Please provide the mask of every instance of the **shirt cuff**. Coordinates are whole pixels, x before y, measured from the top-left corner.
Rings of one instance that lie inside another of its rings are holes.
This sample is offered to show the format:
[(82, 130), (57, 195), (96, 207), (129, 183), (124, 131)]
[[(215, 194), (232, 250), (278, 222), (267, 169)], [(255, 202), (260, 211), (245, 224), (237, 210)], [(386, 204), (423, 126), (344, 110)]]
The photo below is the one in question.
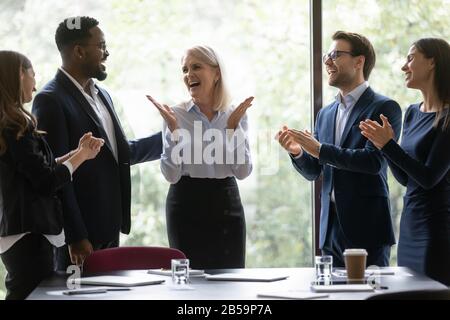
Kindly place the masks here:
[(304, 154), (304, 150), (302, 148), (300, 152), (297, 156), (293, 156), (291, 153), (291, 157), (296, 160), (300, 159), (303, 155)]
[(180, 136), (179, 129), (178, 128), (173, 131), (175, 132), (171, 132), (170, 129), (166, 128), (164, 137), (163, 138), (168, 144), (169, 145), (173, 147), (174, 146), (180, 141)]
[(73, 172), (74, 172), (73, 167), (70, 161), (68, 160), (62, 163), (62, 164), (67, 167), (67, 170), (68, 168), (70, 174), (71, 180), (72, 182), (72, 178)]

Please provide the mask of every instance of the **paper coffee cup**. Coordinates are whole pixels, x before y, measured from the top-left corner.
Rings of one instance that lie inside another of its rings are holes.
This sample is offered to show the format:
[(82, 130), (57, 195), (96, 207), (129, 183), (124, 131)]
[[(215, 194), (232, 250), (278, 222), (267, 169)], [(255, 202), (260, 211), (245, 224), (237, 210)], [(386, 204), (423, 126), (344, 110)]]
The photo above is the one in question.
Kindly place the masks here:
[(366, 266), (367, 252), (365, 249), (346, 249), (344, 252), (344, 257), (347, 273), (347, 277), (349, 281), (364, 281), (364, 275)]

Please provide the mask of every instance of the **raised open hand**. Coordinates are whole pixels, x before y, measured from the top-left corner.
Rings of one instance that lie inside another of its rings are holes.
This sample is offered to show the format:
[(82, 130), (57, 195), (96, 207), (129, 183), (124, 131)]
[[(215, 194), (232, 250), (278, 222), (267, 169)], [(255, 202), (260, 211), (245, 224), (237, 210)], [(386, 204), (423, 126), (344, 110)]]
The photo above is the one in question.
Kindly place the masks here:
[(172, 132), (178, 128), (178, 125), (176, 117), (174, 111), (168, 106), (164, 104), (161, 104), (152, 97), (150, 95), (146, 95), (147, 99), (152, 102), (152, 104), (156, 107), (163, 118), (166, 122), (169, 129)]
[(227, 122), (227, 129), (230, 129), (235, 130), (246, 111), (252, 104), (254, 97), (249, 97), (243, 101), (230, 115)]

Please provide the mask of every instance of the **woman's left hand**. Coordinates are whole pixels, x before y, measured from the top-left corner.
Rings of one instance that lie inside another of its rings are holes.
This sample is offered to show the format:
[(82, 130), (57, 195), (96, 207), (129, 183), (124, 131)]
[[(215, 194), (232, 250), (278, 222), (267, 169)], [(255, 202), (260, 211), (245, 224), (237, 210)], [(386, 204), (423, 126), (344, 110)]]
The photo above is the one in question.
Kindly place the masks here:
[(378, 149), (382, 149), (391, 139), (394, 139), (394, 132), (391, 125), (388, 120), (389, 119), (382, 114), (381, 113), (380, 117), (382, 121), (382, 125), (375, 121), (369, 119), (360, 122), (359, 128), (361, 129), (361, 134), (373, 143)]
[(252, 104), (254, 97), (249, 97), (243, 101), (230, 115), (227, 122), (227, 129), (230, 129), (235, 130), (246, 111)]

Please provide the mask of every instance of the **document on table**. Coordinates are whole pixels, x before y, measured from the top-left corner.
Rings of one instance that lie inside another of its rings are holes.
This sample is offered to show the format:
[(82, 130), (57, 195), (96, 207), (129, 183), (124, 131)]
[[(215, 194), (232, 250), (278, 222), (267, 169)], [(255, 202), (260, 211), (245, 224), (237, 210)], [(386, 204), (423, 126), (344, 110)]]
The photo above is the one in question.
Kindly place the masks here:
[(144, 274), (146, 275), (134, 276), (106, 276), (84, 277), (80, 278), (80, 284), (87, 285), (92, 285), (115, 286), (122, 286), (126, 287), (146, 285), (159, 284), (163, 283), (166, 280), (162, 277), (150, 275)]
[(216, 281), (241, 281), (268, 282), (282, 280), (288, 278), (288, 275), (283, 274), (263, 273), (222, 273), (224, 274), (208, 275), (206, 277), (207, 280)]
[[(365, 272), (365, 277), (367, 277), (373, 275), (395, 275), (395, 271), (394, 270), (386, 269), (366, 269)], [(347, 277), (347, 271), (344, 269), (337, 269), (332, 273), (335, 275), (339, 277)]]
[(257, 294), (257, 297), (266, 298), (270, 298), (291, 299), (310, 299), (325, 298), (330, 296), (328, 294), (320, 293), (316, 293), (308, 291), (302, 290), (289, 290), (285, 291), (263, 292)]
[[(172, 274), (172, 273), (171, 269), (166, 269), (160, 268), (162, 269), (149, 269), (147, 272), (147, 273), (152, 274), (168, 276), (171, 276)], [(189, 276), (204, 276), (205, 274), (204, 270), (190, 269), (189, 270)]]
[(374, 288), (371, 286), (367, 284), (349, 284), (327, 285), (313, 285), (315, 284), (311, 285), (311, 290), (315, 292), (373, 292)]

